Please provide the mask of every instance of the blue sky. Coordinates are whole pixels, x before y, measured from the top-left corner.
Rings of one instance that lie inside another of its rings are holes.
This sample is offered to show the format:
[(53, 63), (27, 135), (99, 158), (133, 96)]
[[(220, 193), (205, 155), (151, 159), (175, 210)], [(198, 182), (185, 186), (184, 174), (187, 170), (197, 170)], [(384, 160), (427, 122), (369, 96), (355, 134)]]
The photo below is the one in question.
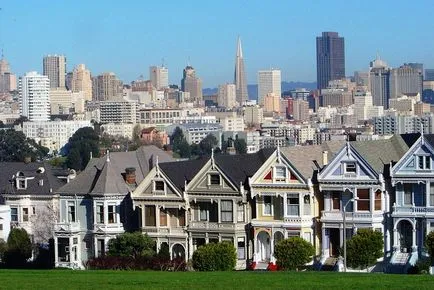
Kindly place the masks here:
[(179, 84), (183, 69), (189, 60), (203, 80), (205, 87), (213, 87), (233, 80), (235, 53), (237, 35), (241, 36), (247, 72), (248, 83), (256, 83), (257, 70), (275, 67), (282, 69), (282, 80), (316, 81), (315, 37), (323, 31), (336, 31), (345, 38), (346, 52), (346, 74), (350, 75), (356, 70), (365, 70), (377, 52), (392, 66), (398, 66), (405, 62), (423, 62), (426, 68), (434, 68), (434, 1), (374, 1), (370, 0), (350, 1), (288, 1), (225, 0), (215, 1), (165, 1), (161, 0), (149, 1), (91, 1), (15, 0), (0, 2), (0, 44), (15, 73), (19, 75), (31, 70), (42, 71), (42, 57), (47, 54), (66, 54), (69, 71), (78, 63), (85, 63), (94, 75), (106, 71), (114, 71), (124, 82), (129, 82), (142, 75), (147, 78), (150, 65), (161, 64), (163, 57), (169, 70), (170, 83)]

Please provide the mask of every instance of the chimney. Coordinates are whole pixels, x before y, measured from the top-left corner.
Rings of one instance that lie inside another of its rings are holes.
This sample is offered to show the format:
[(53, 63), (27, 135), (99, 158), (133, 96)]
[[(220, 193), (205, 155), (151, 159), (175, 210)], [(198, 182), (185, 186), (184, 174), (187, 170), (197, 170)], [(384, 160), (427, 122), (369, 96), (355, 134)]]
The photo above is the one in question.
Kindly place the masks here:
[(328, 151), (323, 151), (322, 154), (322, 160), (323, 166), (327, 165), (328, 163)]
[(127, 184), (136, 184), (136, 176), (135, 171), (136, 173), (136, 168), (132, 167), (130, 167), (125, 169), (125, 180)]
[(31, 157), (29, 156), (25, 156), (24, 159), (24, 163), (26, 164), (31, 163)]

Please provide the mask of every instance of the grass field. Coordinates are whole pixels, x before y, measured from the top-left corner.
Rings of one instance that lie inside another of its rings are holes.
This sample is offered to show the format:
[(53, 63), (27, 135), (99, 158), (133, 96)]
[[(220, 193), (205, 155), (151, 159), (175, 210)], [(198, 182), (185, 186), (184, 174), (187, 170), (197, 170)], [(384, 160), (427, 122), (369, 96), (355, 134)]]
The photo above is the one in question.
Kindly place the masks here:
[(395, 275), (323, 272), (305, 272), (299, 273), (289, 272), (158, 272), (112, 271), (100, 271), (40, 270), (0, 270), (0, 289), (99, 289), (103, 290), (112, 289), (235, 289), (369, 289), (434, 289), (434, 276), (426, 275)]

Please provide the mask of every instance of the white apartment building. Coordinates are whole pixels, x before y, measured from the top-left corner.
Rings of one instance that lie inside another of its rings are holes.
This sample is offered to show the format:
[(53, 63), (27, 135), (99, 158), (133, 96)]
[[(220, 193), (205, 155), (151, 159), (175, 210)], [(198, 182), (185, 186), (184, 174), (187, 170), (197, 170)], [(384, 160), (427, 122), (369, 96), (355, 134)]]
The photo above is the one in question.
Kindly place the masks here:
[(138, 113), (138, 102), (118, 101), (102, 101), (99, 103), (100, 113), (100, 122), (104, 124), (107, 123), (129, 123), (133, 124), (137, 123)]
[(257, 125), (262, 124), (264, 120), (263, 113), (263, 108), (262, 108), (258, 106), (247, 106), (245, 107), (244, 108), (244, 121), (246, 124)]
[(182, 130), (184, 135), (186, 139), (189, 144), (194, 144), (192, 143), (199, 144), (207, 135), (211, 134), (215, 136), (218, 142), (218, 147), (221, 148), (221, 140), (223, 129), (221, 125), (216, 123), (217, 124), (210, 124), (190, 123), (185, 124), (174, 124), (166, 128), (167, 135), (172, 135), (177, 126)]
[(222, 84), (224, 85), (219, 85), (218, 89), (218, 93), (217, 104), (218, 102), (219, 107), (232, 108), (237, 106), (238, 105), (236, 101), (236, 88), (235, 84)]
[(22, 76), (19, 80), (20, 111), (21, 115), (27, 117), (31, 121), (50, 121), (50, 82), (47, 76), (43, 76), (34, 71), (26, 73), (23, 77)]
[(158, 90), (159, 90), (170, 87), (169, 86), (168, 68), (167, 68), (163, 66), (151, 66), (149, 69), (150, 79), (153, 86), (154, 87)]
[(264, 70), (258, 71), (258, 101), (259, 105), (264, 105), (264, 100), (267, 94), (272, 93), (280, 97), (281, 95), (281, 71), (277, 69), (272, 69), (270, 70)]
[(163, 128), (168, 126), (174, 123), (174, 119), (177, 118), (182, 117), (187, 115), (187, 111), (180, 109), (141, 109), (139, 112), (139, 116), (140, 124), (144, 125), (144, 127), (158, 127)]
[(223, 127), (223, 131), (229, 131), (233, 132), (240, 131), (244, 131), (245, 124), (244, 123), (244, 118), (241, 116), (234, 115), (232, 116), (227, 116), (223, 118), (220, 119), (220, 123), (222, 126)]
[(42, 145), (50, 149), (50, 151), (59, 151), (64, 145), (68, 143), (69, 138), (79, 129), (85, 127), (93, 127), (90, 121), (35, 121), (33, 122), (24, 122), (23, 125), (22, 130), (26, 137), (30, 138), (35, 139), (36, 142), (41, 142), (41, 146)]
[(130, 140), (133, 139), (133, 133), (135, 124), (127, 123), (107, 123), (100, 126), (103, 130), (104, 134), (109, 134), (107, 135), (129, 138)]

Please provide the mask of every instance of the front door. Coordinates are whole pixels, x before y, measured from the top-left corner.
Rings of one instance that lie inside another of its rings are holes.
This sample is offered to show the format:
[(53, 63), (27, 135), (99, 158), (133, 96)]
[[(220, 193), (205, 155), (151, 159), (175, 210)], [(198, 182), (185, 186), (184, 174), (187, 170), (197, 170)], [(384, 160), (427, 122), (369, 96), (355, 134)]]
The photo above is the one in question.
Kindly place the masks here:
[(269, 262), (271, 254), (270, 236), (267, 232), (263, 231), (262, 231), (258, 234), (257, 238), (257, 242), (258, 246), (257, 252), (259, 260), (263, 262)]
[(413, 228), (410, 222), (406, 220), (402, 220), (399, 224), (398, 229), (399, 227), (399, 232), (400, 248), (401, 252), (405, 252), (407, 253), (411, 252), (411, 250), (412, 246)]
[(335, 257), (339, 256), (340, 252), (340, 230), (335, 228), (331, 228), (330, 231), (329, 243), (330, 255)]

